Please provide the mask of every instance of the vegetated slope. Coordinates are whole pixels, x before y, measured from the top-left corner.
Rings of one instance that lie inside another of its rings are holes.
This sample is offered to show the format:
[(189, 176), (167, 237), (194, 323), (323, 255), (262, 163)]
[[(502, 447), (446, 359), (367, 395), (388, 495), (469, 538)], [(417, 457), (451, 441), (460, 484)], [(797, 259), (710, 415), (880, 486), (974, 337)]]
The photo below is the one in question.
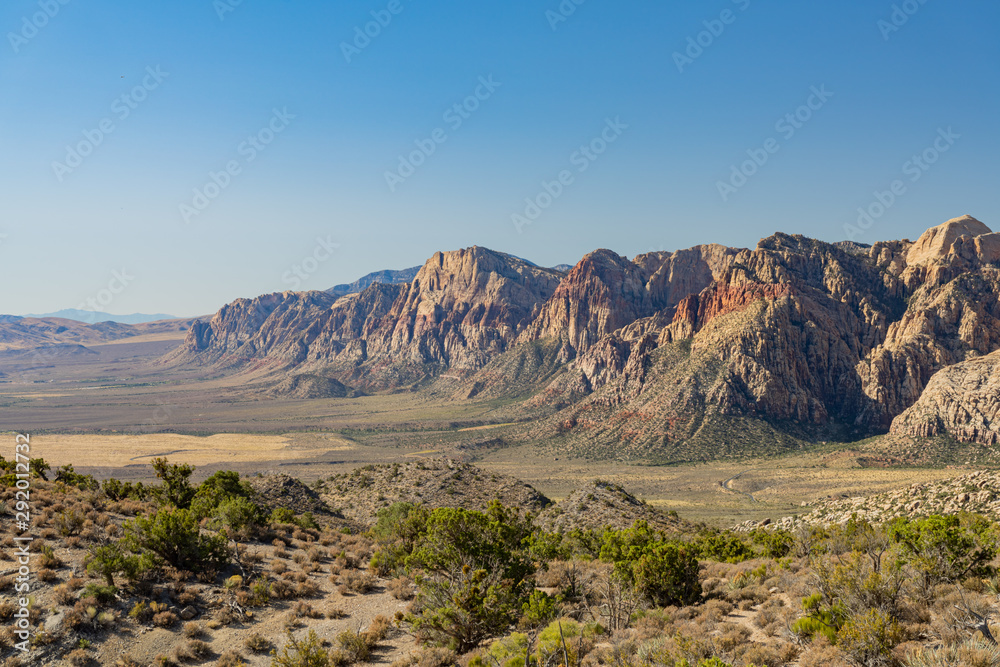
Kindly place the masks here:
[(282, 473), (267, 473), (248, 477), (243, 480), (255, 491), (254, 501), (268, 510), (280, 508), (291, 510), (299, 517), (308, 511), (321, 521), (340, 519), (339, 524), (345, 523), (341, 514), (328, 506), (322, 499), (317, 491), (310, 488), (298, 479)]
[[(366, 389), (420, 388), (439, 378), (432, 391), (459, 400), (497, 398), (520, 402), (522, 419), (547, 417), (525, 436), (579, 453), (672, 461), (781, 451), (812, 440), (886, 433), (895, 419), (919, 400), (935, 372), (1000, 350), (1000, 235), (968, 215), (929, 229), (916, 241), (830, 244), (780, 232), (760, 241), (754, 250), (705, 245), (672, 253), (652, 253), (628, 259), (606, 249), (590, 253), (566, 274), (479, 247), (433, 255), (408, 285), (375, 285), (338, 300), (328, 293), (284, 293), (235, 302), (193, 329), (173, 362), (208, 362), (238, 370), (313, 373)], [(932, 387), (952, 386), (947, 398), (928, 400), (893, 429), (918, 435), (944, 432), (981, 444), (996, 439), (992, 410), (969, 409), (978, 391), (944, 376)]]
[(301, 398), (305, 399), (318, 398), (342, 398), (351, 394), (351, 389), (335, 379), (311, 374), (300, 374), (290, 376), (269, 389), (268, 395), (289, 398)]
[(495, 499), (507, 506), (536, 513), (551, 503), (549, 499), (529, 485), (515, 478), (488, 472), (470, 464), (444, 459), (423, 459), (418, 461), (385, 465), (369, 465), (344, 474), (334, 476), (324, 481), (320, 493), (326, 504), (337, 509), (345, 516), (366, 525), (374, 522), (377, 511), (398, 502), (408, 502), (434, 507), (458, 507), (471, 510), (484, 511)]
[[(949, 479), (917, 484), (880, 494), (821, 500), (811, 505), (809, 512), (795, 517), (786, 517), (768, 526), (787, 529), (801, 525), (821, 525), (844, 524), (854, 517), (874, 523), (889, 521), (899, 517), (916, 517), (940, 514), (949, 515), (964, 512), (980, 514), (994, 521), (1000, 520), (1000, 472), (982, 470)], [(752, 520), (741, 524), (741, 529), (752, 529), (760, 524)]]
[(605, 529), (621, 530), (632, 527), (638, 520), (646, 521), (648, 525), (658, 530), (673, 531), (685, 528), (688, 524), (677, 517), (676, 513), (663, 512), (638, 499), (618, 484), (601, 480), (595, 480), (573, 491), (563, 499), (541, 511), (536, 521), (537, 525), (548, 531), (565, 533), (575, 529), (595, 531), (602, 534)]

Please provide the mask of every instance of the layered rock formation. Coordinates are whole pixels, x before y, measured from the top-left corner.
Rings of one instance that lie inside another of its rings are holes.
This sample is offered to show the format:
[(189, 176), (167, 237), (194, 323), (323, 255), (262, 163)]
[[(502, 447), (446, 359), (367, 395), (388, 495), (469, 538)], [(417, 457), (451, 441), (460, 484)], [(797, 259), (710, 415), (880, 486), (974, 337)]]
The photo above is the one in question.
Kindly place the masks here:
[(209, 322), (194, 326), (181, 349), (170, 360), (174, 362), (207, 361), (225, 366), (280, 369), (299, 367), (304, 370), (327, 368), (344, 374), (346, 379), (381, 388), (413, 382), (447, 368), (475, 370), (506, 350), (555, 290), (562, 276), (560, 271), (538, 267), (509, 255), (477, 247), (463, 250), (437, 253), (418, 271), (411, 284), (374, 283), (359, 293), (341, 297), (325, 292), (287, 292), (236, 301), (222, 308)]
[(830, 244), (778, 232), (750, 250), (708, 245), (670, 253), (649, 253), (630, 260), (606, 249), (590, 253), (567, 273), (538, 267), (512, 256), (478, 247), (434, 254), (407, 284), (375, 284), (341, 299), (326, 293), (283, 293), (234, 302), (191, 330), (185, 348), (174, 361), (198, 361), (245, 368), (291, 370), (335, 378), (351, 386), (379, 389), (413, 385), (445, 373), (453, 397), (523, 397), (525, 414), (549, 414), (531, 436), (641, 455), (669, 452), (690, 459), (692, 444), (734, 453), (751, 440), (766, 448), (787, 446), (786, 433), (810, 438), (840, 427), (861, 435), (899, 428), (909, 433), (947, 433), (981, 442), (995, 442), (992, 405), (977, 393), (991, 382), (967, 385), (940, 371), (986, 367), (973, 361), (1000, 348), (1000, 236), (968, 215), (927, 230), (917, 241)]
[(985, 356), (958, 363), (944, 368), (933, 375), (917, 401), (892, 421), (891, 432), (897, 435), (931, 436), (948, 434), (961, 442), (975, 442), (991, 445), (1000, 444), (1000, 351)]

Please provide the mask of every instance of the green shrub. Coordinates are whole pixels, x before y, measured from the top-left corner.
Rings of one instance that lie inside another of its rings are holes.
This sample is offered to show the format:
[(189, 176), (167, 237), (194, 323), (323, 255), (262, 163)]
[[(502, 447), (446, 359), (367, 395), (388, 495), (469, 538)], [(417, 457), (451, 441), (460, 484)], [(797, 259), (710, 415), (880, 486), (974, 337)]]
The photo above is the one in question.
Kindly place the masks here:
[(273, 660), (272, 667), (329, 667), (333, 664), (329, 652), (324, 649), (320, 640), (314, 630), (309, 630), (308, 636), (301, 640), (296, 640), (290, 631), (288, 635), (288, 640), (279, 657), (276, 651), (272, 651)]
[(116, 478), (111, 478), (104, 481), (101, 486), (101, 490), (110, 500), (117, 501), (127, 498), (129, 498), (139, 501), (145, 501), (149, 496), (149, 490), (141, 481), (134, 484), (130, 482), (122, 482)]
[(698, 550), (690, 545), (668, 540), (662, 532), (652, 530), (645, 521), (637, 521), (633, 527), (622, 531), (605, 531), (600, 552), (601, 559), (614, 564), (616, 573), (625, 581), (635, 586), (636, 590), (650, 602), (658, 606), (683, 605), (692, 603), (699, 599), (701, 592), (699, 577)]
[(992, 573), (993, 569), (990, 563), (997, 554), (997, 526), (986, 519), (974, 515), (950, 516), (934, 515), (914, 520), (900, 518), (889, 525), (889, 534), (902, 548), (905, 556), (909, 562), (919, 573), (924, 590), (928, 593), (933, 584), (949, 581), (954, 582), (969, 576), (985, 577)]
[(369, 567), (380, 576), (387, 576), (391, 574), (400, 574), (405, 568), (405, 560), (412, 552), (426, 524), (427, 510), (411, 503), (398, 502), (378, 511), (376, 523), (370, 532), (377, 545), (376, 553), (371, 558)]
[(844, 621), (845, 613), (841, 607), (822, 607), (823, 596), (818, 592), (803, 599), (802, 604), (808, 615), (796, 620), (791, 627), (792, 631), (798, 636), (811, 639), (818, 634), (824, 636), (832, 643), (836, 642), (837, 633)]
[(73, 465), (67, 464), (58, 469), (55, 476), (55, 481), (63, 483), (70, 486), (74, 486), (82, 490), (98, 490), (99, 484), (95, 478), (91, 475), (75, 473)]
[(202, 534), (194, 516), (188, 509), (162, 508), (153, 515), (137, 517), (125, 523), (125, 541), (132, 552), (152, 555), (156, 559), (177, 569), (195, 572), (215, 572), (229, 562), (228, 540), (223, 536)]
[(788, 531), (777, 529), (769, 531), (762, 529), (756, 529), (750, 532), (751, 542), (760, 548), (761, 555), (767, 558), (778, 559), (785, 557), (790, 553), (795, 543), (795, 537)]
[(539, 634), (537, 642), (537, 659), (539, 665), (554, 664), (567, 664), (562, 658), (564, 648), (570, 665), (578, 665), (582, 656), (576, 654), (581, 645), (579, 638), (591, 638), (595, 634), (593, 626), (586, 626), (572, 619), (564, 618), (552, 622)]
[(405, 615), (403, 621), (422, 640), (449, 647), (460, 653), (469, 651), (486, 639), (502, 633), (516, 621), (531, 588), (529, 577), (534, 573), (534, 563), (524, 546), (532, 532), (531, 522), (494, 501), (485, 514), (456, 508), (439, 508), (429, 512), (423, 530), (418, 537), (412, 553), (406, 560), (407, 566), (423, 571), (417, 578), (418, 592), (415, 610)]
[(114, 602), (117, 592), (117, 588), (112, 585), (104, 585), (92, 583), (85, 586), (82, 597), (92, 597), (102, 604), (109, 604)]
[(195, 468), (188, 464), (170, 464), (166, 458), (154, 458), (151, 464), (157, 477), (163, 481), (162, 485), (154, 490), (155, 495), (161, 503), (172, 505), (181, 509), (188, 508), (195, 494), (195, 490), (189, 479)]
[(707, 560), (714, 560), (719, 562), (738, 563), (755, 557), (756, 554), (751, 546), (741, 537), (733, 533), (720, 533), (716, 534), (706, 534), (699, 537), (692, 545), (701, 557)]
[(129, 552), (123, 543), (119, 541), (93, 548), (90, 552), (87, 564), (88, 571), (103, 577), (108, 586), (113, 586), (115, 582), (115, 576), (122, 574), (129, 582), (134, 583), (146, 578), (155, 566), (154, 560), (150, 554), (138, 554)]
[(546, 624), (555, 618), (557, 611), (556, 606), (556, 600), (543, 591), (538, 590), (534, 590), (522, 606), (522, 613), (520, 621), (521, 626), (536, 627)]
[(872, 608), (867, 613), (854, 617), (840, 629), (837, 635), (837, 646), (856, 664), (873, 667), (894, 664), (892, 649), (904, 640), (905, 636), (897, 621), (884, 612)]

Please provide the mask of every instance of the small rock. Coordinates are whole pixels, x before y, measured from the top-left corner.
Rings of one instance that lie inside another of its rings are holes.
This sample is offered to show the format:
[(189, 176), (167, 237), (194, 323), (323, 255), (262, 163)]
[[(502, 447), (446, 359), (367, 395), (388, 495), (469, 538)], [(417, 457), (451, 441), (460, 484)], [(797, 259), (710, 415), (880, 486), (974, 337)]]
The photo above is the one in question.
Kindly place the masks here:
[(180, 611), (180, 617), (184, 620), (190, 620), (197, 616), (197, 610), (192, 606), (188, 606)]
[(62, 628), (65, 617), (64, 612), (60, 612), (47, 617), (44, 624), (45, 632), (52, 635), (57, 634)]

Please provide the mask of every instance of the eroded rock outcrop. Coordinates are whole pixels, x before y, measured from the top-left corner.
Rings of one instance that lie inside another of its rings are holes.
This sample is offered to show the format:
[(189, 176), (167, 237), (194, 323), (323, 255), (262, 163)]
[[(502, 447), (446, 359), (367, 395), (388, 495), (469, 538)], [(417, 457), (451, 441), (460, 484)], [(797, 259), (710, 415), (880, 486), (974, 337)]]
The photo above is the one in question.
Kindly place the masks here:
[(745, 438), (782, 440), (769, 426), (753, 435), (712, 430), (715, 417), (739, 423), (793, 424), (815, 430), (839, 425), (861, 434), (900, 429), (908, 433), (954, 433), (982, 443), (994, 443), (992, 404), (977, 394), (993, 380), (968, 385), (953, 378), (964, 369), (984, 369), (981, 360), (1000, 348), (1000, 235), (968, 215), (929, 229), (916, 240), (832, 244), (777, 232), (749, 250), (707, 245), (671, 253), (655, 252), (628, 259), (606, 249), (590, 253), (566, 274), (480, 247), (434, 254), (408, 284), (377, 284), (340, 299), (325, 293), (281, 293), (232, 303), (207, 322), (192, 326), (182, 356), (240, 367), (288, 369), (336, 379), (353, 387), (397, 388), (445, 374), (451, 384), (442, 390), (457, 400), (479, 397), (522, 397), (526, 414), (551, 416), (534, 436), (586, 440), (634, 451), (664, 450), (698, 438), (733, 452)]
[(989, 445), (1000, 445), (1000, 351), (985, 356), (957, 363), (942, 369), (933, 375), (917, 401), (892, 421), (891, 433), (899, 435), (933, 436), (947, 434), (962, 442), (976, 442)]

